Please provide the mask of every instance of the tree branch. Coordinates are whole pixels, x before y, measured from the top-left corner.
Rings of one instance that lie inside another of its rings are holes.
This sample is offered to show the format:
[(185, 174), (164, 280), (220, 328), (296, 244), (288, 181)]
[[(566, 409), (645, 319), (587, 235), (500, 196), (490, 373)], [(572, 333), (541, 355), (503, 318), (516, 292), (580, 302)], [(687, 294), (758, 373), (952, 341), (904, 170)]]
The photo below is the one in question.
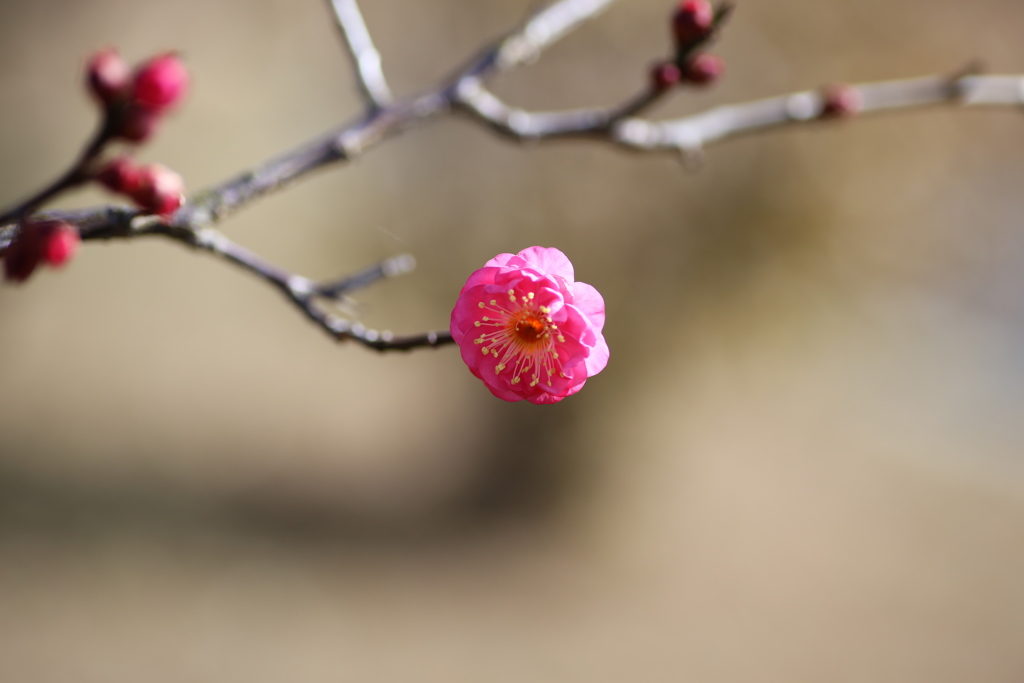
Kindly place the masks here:
[[(718, 107), (702, 113), (669, 121), (657, 122), (629, 119), (622, 121), (612, 132), (610, 140), (627, 148), (639, 151), (681, 151), (685, 153), (699, 152), (704, 146), (739, 136), (791, 125), (820, 121), (827, 118), (825, 94), (820, 91), (805, 91), (736, 105)], [(951, 77), (935, 76), (847, 86), (861, 103), (856, 116), (944, 104), (955, 104), (967, 107), (996, 106), (1021, 106), (1024, 102), (1024, 75), (964, 75)]]
[[(346, 294), (385, 278), (395, 277), (410, 272), (415, 266), (415, 260), (407, 254), (393, 257), (352, 276), (326, 282), (318, 282), (280, 267), (229, 239), (214, 228), (206, 227), (194, 230), (162, 222), (151, 217), (133, 218), (127, 212), (113, 215), (110, 221), (90, 228), (80, 223), (83, 239), (125, 239), (154, 235), (173, 240), (218, 257), (260, 278), (280, 291), (285, 298), (336, 341), (351, 340), (378, 351), (403, 351), (425, 346), (436, 347), (454, 343), (448, 331), (436, 331), (406, 336), (396, 336), (389, 331), (378, 331), (344, 319), (328, 310), (325, 306), (342, 298)], [(46, 217), (75, 222), (75, 212), (47, 212)], [(118, 223), (116, 228), (110, 227), (113, 222)]]
[(371, 109), (379, 109), (392, 102), (392, 95), (383, 74), (380, 55), (373, 43), (360, 11), (356, 0), (330, 0), (330, 5), (355, 70), (360, 91)]
[[(367, 329), (331, 313), (325, 307), (348, 291), (409, 270), (412, 260), (401, 257), (383, 262), (361, 273), (331, 282), (319, 283), (275, 266), (209, 227), (265, 193), (279, 189), (313, 171), (356, 157), (389, 137), (446, 113), (461, 112), (507, 137), (520, 142), (573, 138), (602, 140), (633, 151), (673, 151), (698, 155), (704, 146), (741, 135), (828, 118), (828, 102), (824, 92), (808, 91), (714, 109), (674, 120), (654, 121), (637, 117), (667, 93), (650, 85), (618, 106), (554, 112), (529, 112), (506, 105), (483, 85), (487, 78), (536, 58), (545, 49), (611, 4), (612, 0), (560, 0), (541, 9), (518, 28), (490, 45), (454, 74), (430, 90), (393, 102), (380, 69), (380, 60), (354, 0), (330, 0), (369, 107), (364, 114), (254, 168), (191, 197), (172, 217), (163, 220), (128, 208), (111, 206), (68, 212), (47, 212), (42, 218), (64, 220), (77, 226), (83, 240), (161, 235), (215, 255), (267, 281), (284, 294), (288, 300), (335, 339), (351, 339), (376, 350), (401, 350), (452, 343), (449, 333), (432, 333), (402, 337)], [(858, 99), (858, 115), (950, 103), (972, 106), (1021, 105), (1024, 101), (1024, 76), (985, 76), (960, 74), (950, 77), (938, 76), (844, 87)], [(10, 244), (19, 228), (0, 222), (0, 251)], [(21, 219), (7, 212), (7, 222)], [(720, 6), (719, 19), (729, 10)]]

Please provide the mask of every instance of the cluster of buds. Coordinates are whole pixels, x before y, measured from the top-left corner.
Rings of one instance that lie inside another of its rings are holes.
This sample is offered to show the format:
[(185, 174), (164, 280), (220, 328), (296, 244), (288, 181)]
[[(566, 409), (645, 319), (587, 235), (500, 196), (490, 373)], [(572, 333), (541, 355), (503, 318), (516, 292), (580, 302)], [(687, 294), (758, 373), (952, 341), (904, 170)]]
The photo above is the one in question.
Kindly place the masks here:
[[(89, 59), (86, 72), (86, 87), (103, 109), (104, 123), (99, 136), (87, 150), (85, 157), (68, 176), (73, 178), (57, 188), (62, 191), (87, 180), (95, 180), (109, 189), (130, 199), (145, 212), (166, 216), (173, 214), (184, 202), (184, 186), (180, 175), (159, 164), (138, 166), (129, 157), (117, 157), (101, 166), (99, 160), (107, 143), (117, 139), (139, 143), (150, 138), (164, 115), (182, 99), (188, 86), (188, 75), (182, 62), (174, 52), (158, 55), (141, 64), (133, 72), (115, 49), (103, 49)], [(22, 222), (21, 230), (2, 253), (4, 276), (8, 281), (21, 282), (27, 279), (41, 263), (55, 268), (63, 265), (72, 258), (80, 241), (80, 234), (74, 226), (61, 221), (33, 221), (29, 219)]]
[(171, 215), (180, 207), (184, 200), (184, 184), (180, 175), (160, 164), (138, 165), (129, 157), (120, 156), (113, 159), (100, 169), (96, 176), (97, 181), (111, 191), (131, 199), (144, 211), (165, 216)]
[(25, 222), (18, 237), (3, 253), (3, 266), (5, 279), (14, 282), (24, 282), (41, 263), (56, 268), (62, 266), (72, 258), (80, 241), (79, 233), (75, 227), (62, 221)]
[(716, 11), (708, 0), (682, 0), (671, 17), (676, 57), (672, 60), (657, 63), (650, 69), (651, 86), (659, 92), (684, 84), (703, 86), (714, 84), (724, 72), (724, 62), (719, 57), (698, 51), (713, 38), (717, 27), (728, 10), (728, 6), (723, 6)]
[[(161, 54), (142, 63), (132, 72), (116, 50), (109, 48), (96, 52), (88, 62), (86, 80), (90, 92), (105, 109), (107, 136), (132, 142), (142, 142), (150, 138), (163, 116), (182, 100), (188, 85), (188, 74), (180, 58), (174, 53)], [(184, 196), (184, 184), (178, 174), (159, 164), (137, 166), (130, 157), (116, 157), (97, 170), (94, 178), (108, 189), (130, 199), (144, 211), (165, 216), (170, 215), (181, 206)]]
[(188, 73), (179, 57), (174, 52), (158, 55), (139, 65), (133, 72), (115, 49), (109, 48), (98, 52), (91, 57), (87, 65), (86, 80), (90, 92), (104, 108), (109, 136), (137, 143), (150, 138), (163, 116), (183, 98), (188, 85)]

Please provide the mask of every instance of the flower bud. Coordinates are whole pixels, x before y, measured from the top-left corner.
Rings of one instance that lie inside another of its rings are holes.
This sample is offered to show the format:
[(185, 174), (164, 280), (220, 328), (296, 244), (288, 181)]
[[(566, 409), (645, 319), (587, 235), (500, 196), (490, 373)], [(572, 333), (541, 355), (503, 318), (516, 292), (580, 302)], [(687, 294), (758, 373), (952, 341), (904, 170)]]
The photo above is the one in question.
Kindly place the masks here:
[(139, 171), (138, 184), (131, 197), (142, 210), (164, 216), (169, 216), (180, 207), (184, 200), (184, 184), (180, 175), (160, 164), (154, 164), (141, 167)]
[(42, 258), (51, 267), (60, 267), (67, 263), (74, 255), (77, 250), (80, 240), (78, 231), (69, 224), (61, 222), (53, 222), (52, 226), (48, 227), (43, 233)]
[(863, 109), (863, 100), (860, 92), (850, 85), (839, 83), (826, 86), (822, 91), (822, 106), (820, 118), (843, 118), (855, 115)]
[(135, 74), (132, 89), (132, 102), (142, 108), (157, 112), (163, 112), (175, 105), (183, 96), (188, 86), (188, 74), (183, 63), (175, 53), (168, 53), (153, 58), (139, 67)]
[(704, 53), (700, 53), (695, 56), (683, 66), (683, 80), (694, 85), (711, 85), (721, 77), (725, 69), (724, 61), (716, 56)]
[(96, 175), (96, 180), (102, 185), (111, 191), (122, 195), (131, 196), (138, 188), (140, 177), (140, 169), (130, 157), (120, 156), (113, 159), (100, 169)]
[(681, 47), (688, 46), (695, 42), (708, 37), (712, 30), (714, 23), (714, 11), (708, 0), (683, 0), (672, 17), (673, 33), (677, 46)]
[(25, 223), (17, 237), (3, 254), (3, 266), (5, 279), (14, 282), (22, 282), (28, 279), (41, 262), (54, 267), (62, 266), (73, 257), (80, 239), (77, 229), (63, 221), (43, 221), (32, 223)]
[(34, 271), (40, 262), (42, 254), (39, 240), (34, 224), (24, 224), (19, 234), (3, 253), (3, 262), (4, 276), (7, 281), (18, 283), (25, 281)]
[(128, 66), (115, 49), (109, 48), (98, 51), (87, 62), (86, 72), (87, 87), (95, 98), (104, 106), (108, 106), (126, 96), (130, 81), (130, 72)]
[(668, 61), (655, 64), (650, 71), (650, 75), (651, 85), (654, 90), (661, 92), (677, 86), (682, 80), (683, 74), (678, 65), (673, 62)]

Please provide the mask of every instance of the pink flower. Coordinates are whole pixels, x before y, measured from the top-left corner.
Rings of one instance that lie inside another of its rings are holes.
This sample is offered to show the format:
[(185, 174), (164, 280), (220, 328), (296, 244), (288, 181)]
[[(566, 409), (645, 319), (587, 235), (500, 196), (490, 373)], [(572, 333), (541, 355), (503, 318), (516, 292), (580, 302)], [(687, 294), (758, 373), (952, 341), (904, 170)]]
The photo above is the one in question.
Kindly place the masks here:
[(609, 350), (602, 334), (605, 316), (604, 300), (594, 287), (574, 280), (573, 265), (559, 249), (534, 246), (514, 254), (501, 253), (472, 274), (462, 289), (451, 316), (450, 330), (470, 370), (496, 396), (507, 401), (527, 400), (536, 404), (554, 403), (579, 391), (589, 377), (602, 371), (608, 362)]

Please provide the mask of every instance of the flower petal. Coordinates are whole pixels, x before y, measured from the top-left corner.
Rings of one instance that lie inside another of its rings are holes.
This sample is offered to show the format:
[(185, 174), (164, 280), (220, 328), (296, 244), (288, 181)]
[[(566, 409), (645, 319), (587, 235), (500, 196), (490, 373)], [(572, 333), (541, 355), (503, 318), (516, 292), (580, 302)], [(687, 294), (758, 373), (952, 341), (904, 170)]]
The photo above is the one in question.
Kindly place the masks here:
[(591, 285), (581, 282), (575, 282), (573, 288), (573, 297), (572, 302), (590, 321), (596, 327), (598, 332), (602, 331), (605, 321), (605, 304), (602, 295)]
[(598, 334), (597, 337), (597, 342), (591, 349), (590, 353), (585, 360), (586, 371), (588, 376), (592, 376), (601, 372), (607, 365), (610, 354), (608, 346), (603, 335)]
[(534, 246), (520, 251), (518, 256), (526, 261), (529, 266), (547, 275), (556, 275), (564, 279), (569, 283), (574, 282), (574, 269), (572, 264), (563, 252), (555, 248), (549, 248)]

